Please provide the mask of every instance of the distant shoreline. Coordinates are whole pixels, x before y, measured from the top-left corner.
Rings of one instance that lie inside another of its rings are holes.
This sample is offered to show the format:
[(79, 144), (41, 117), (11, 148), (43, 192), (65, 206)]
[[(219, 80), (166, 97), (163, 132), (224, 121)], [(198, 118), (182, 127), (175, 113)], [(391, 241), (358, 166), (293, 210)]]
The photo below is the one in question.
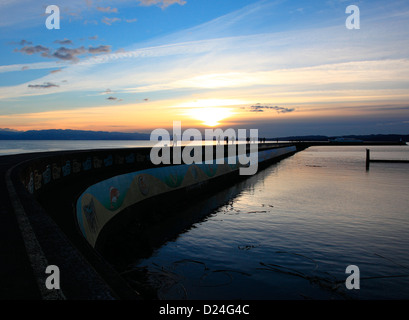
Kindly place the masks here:
[[(150, 141), (150, 134), (140, 133), (136, 132), (132, 133), (76, 130), (41, 130), (19, 131), (15, 131), (7, 129), (0, 129), (0, 140), (52, 140), (59, 141), (63, 140), (74, 141), (94, 141), (98, 140), (113, 141)], [(366, 135), (340, 135), (336, 136), (316, 135), (305, 135), (278, 137), (264, 136), (267, 141), (299, 141), (306, 142), (304, 141), (325, 142), (338, 138), (342, 138), (360, 140), (366, 142), (393, 142), (397, 142), (401, 141), (405, 142), (409, 142), (409, 134), (370, 134)]]

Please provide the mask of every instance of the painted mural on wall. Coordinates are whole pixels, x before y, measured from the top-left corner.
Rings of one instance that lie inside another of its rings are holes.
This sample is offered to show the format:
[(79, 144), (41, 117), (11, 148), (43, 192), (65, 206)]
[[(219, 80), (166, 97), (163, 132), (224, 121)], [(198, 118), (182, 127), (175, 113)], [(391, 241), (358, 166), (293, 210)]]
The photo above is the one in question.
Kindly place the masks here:
[[(51, 185), (55, 181), (60, 181), (71, 176), (85, 172), (97, 170), (103, 170), (108, 167), (129, 166), (137, 163), (142, 164), (142, 162), (150, 163), (149, 158), (145, 151), (139, 152), (129, 152), (129, 150), (116, 150), (114, 154), (104, 151), (85, 155), (76, 153), (69, 155), (58, 156), (41, 159), (39, 161), (32, 162), (20, 172), (20, 180), (30, 194), (39, 194), (45, 186)], [(117, 197), (113, 199), (113, 208), (118, 204)]]
[[(116, 176), (93, 185), (86, 189), (78, 199), (76, 207), (77, 217), (77, 221), (83, 235), (93, 247), (95, 245), (98, 235), (106, 223), (117, 214), (129, 206), (150, 197), (181, 188), (189, 187), (215, 177), (237, 170), (240, 166), (238, 161), (234, 164), (228, 164), (228, 158), (225, 158), (224, 164), (202, 164), (180, 165), (152, 168)], [(297, 151), (295, 146), (273, 149), (258, 152), (258, 161), (261, 162), (289, 153)]]

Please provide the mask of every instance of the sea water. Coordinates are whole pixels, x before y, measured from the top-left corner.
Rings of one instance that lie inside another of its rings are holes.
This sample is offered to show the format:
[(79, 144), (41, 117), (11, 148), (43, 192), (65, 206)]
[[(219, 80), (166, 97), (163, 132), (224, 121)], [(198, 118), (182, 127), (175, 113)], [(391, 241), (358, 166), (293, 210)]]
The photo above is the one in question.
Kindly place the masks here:
[[(409, 299), (409, 163), (372, 163), (367, 171), (365, 165), (365, 146), (323, 146), (309, 148), (268, 167), (257, 174), (209, 199), (185, 210), (203, 210), (208, 202), (210, 208), (214, 207), (214, 202), (219, 201), (217, 210), (209, 210), (207, 218), (195, 224), (187, 231), (157, 249), (150, 258), (136, 261), (129, 268), (146, 270), (149, 277), (149, 283), (156, 287), (160, 299), (261, 299), (265, 300), (296, 299)], [(409, 159), (409, 146), (370, 146), (372, 159)], [(359, 289), (349, 290), (345, 284), (348, 276), (346, 269), (350, 264), (359, 268)]]

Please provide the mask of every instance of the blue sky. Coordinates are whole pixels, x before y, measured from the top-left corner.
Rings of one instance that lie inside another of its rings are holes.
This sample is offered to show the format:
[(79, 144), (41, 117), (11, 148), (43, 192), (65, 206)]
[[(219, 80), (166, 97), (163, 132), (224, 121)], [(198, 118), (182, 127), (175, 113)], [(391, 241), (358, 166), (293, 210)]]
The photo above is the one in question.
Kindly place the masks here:
[[(171, 127), (173, 121), (181, 120), (183, 127), (205, 127), (211, 125), (239, 128), (259, 128), (261, 135), (271, 136), (327, 134), (409, 133), (409, 3), (405, 1), (359, 1), (337, 0), (320, 1), (250, 0), (135, 0), (105, 1), (89, 0), (53, 1), (60, 9), (61, 18), (59, 31), (45, 28), (47, 0), (5, 0), (0, 3), (0, 128), (19, 130), (60, 128), (134, 132), (149, 132), (156, 128)], [(360, 8), (360, 30), (350, 30), (345, 27), (346, 7), (352, 4)]]

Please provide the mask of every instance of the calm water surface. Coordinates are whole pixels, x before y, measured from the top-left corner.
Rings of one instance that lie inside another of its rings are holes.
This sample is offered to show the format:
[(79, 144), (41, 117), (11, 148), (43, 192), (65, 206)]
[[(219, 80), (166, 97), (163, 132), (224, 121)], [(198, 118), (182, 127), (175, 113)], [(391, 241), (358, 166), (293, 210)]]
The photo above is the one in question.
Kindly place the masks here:
[(50, 151), (73, 150), (101, 149), (110, 148), (121, 148), (144, 147), (152, 146), (152, 142), (141, 140), (133, 141), (109, 140), (0, 140), (0, 156), (4, 155)]
[[(39, 152), (53, 151), (72, 150), (106, 149), (123, 148), (148, 147), (154, 146), (157, 142), (146, 140), (0, 140), (0, 156), (5, 155)], [(179, 144), (184, 145), (191, 144), (188, 141), (183, 141)], [(206, 142), (206, 144), (211, 144), (214, 142)]]
[[(173, 241), (167, 243), (160, 248), (148, 259), (137, 261), (129, 268), (142, 268), (148, 271), (150, 282), (158, 288), (160, 298), (165, 299), (409, 299), (409, 164), (372, 163), (369, 171), (365, 171), (365, 147), (312, 147), (265, 169), (256, 175), (197, 206), (185, 210), (197, 210), (209, 207), (209, 216)], [(409, 159), (409, 146), (392, 146), (388, 147), (370, 147), (372, 159)], [(345, 286), (346, 275), (345, 270), (348, 265), (357, 265), (360, 271), (360, 290), (347, 290)]]

